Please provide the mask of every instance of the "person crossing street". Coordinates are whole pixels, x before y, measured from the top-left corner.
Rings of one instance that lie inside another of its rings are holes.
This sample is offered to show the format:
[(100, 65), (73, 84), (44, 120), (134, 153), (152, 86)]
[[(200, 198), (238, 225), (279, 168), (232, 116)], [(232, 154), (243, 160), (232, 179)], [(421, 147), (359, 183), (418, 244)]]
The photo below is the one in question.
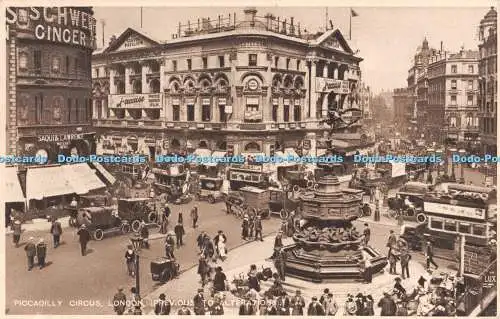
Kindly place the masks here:
[(55, 248), (57, 248), (60, 244), (60, 237), (62, 234), (62, 228), (60, 222), (57, 221), (57, 219), (54, 219), (51, 226), (50, 233), (52, 234), (53, 238), (54, 249)]
[(34, 259), (36, 255), (36, 246), (34, 243), (34, 238), (32, 237), (30, 237), (28, 242), (25, 246), (24, 249), (26, 252), (28, 263), (28, 271), (31, 271), (34, 266)]
[(178, 248), (183, 245), (183, 236), (185, 233), (185, 231), (182, 223), (180, 222), (174, 227), (174, 231), (176, 236), (176, 242), (177, 248)]
[(82, 225), (79, 230), (78, 229), (77, 235), (79, 235), (79, 239), (81, 250), (82, 257), (86, 255), (87, 247), (88, 242), (91, 240), (91, 236), (89, 231), (87, 229), (86, 225)]
[(45, 243), (43, 238), (41, 238), (36, 246), (36, 253), (37, 257), (38, 265), (40, 269), (44, 268), (46, 264), (45, 260), (46, 260), (47, 249), (47, 245)]
[(194, 206), (192, 209), (190, 214), (191, 214), (192, 223), (192, 227), (195, 228), (197, 227), (198, 217), (199, 219), (198, 210), (198, 206)]

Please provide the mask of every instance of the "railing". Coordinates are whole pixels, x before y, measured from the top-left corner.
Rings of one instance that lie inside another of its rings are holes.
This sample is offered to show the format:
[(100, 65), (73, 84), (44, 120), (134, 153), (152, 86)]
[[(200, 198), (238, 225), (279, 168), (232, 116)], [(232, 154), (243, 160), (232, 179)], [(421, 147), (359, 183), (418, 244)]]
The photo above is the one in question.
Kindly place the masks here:
[[(456, 302), (457, 308), (464, 312), (464, 315), (469, 316), (473, 312), (478, 312), (474, 315), (476, 316), (486, 309), (489, 304), (496, 295), (497, 292), (496, 275), (494, 279), (495, 280), (494, 284), (488, 277), (490, 276), (491, 272), (495, 270), (495, 274), (496, 273), (497, 261), (496, 259), (489, 264), (486, 268), (478, 277), (477, 282), (479, 283), (479, 287), (475, 287), (467, 289), (463, 295), (458, 297)], [(486, 287), (485, 283), (491, 283), (490, 287)]]

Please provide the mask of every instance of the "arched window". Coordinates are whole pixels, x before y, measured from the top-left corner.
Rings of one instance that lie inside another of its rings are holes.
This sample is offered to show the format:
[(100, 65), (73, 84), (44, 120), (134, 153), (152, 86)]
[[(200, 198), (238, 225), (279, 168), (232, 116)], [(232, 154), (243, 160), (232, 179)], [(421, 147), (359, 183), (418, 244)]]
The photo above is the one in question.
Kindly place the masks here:
[(139, 80), (137, 80), (133, 82), (133, 93), (136, 94), (141, 94), (142, 92), (142, 82)]
[(198, 145), (199, 148), (208, 148), (208, 145), (206, 141), (200, 141)]
[(160, 93), (160, 81), (156, 79), (152, 79), (154, 80), (151, 80), (149, 85), (150, 89), (150, 93)]
[(248, 152), (260, 152), (261, 149), (258, 143), (254, 142), (250, 142), (245, 146), (244, 150)]
[(171, 146), (175, 148), (179, 148), (180, 146), (180, 142), (176, 139), (172, 139), (172, 140), (170, 144)]

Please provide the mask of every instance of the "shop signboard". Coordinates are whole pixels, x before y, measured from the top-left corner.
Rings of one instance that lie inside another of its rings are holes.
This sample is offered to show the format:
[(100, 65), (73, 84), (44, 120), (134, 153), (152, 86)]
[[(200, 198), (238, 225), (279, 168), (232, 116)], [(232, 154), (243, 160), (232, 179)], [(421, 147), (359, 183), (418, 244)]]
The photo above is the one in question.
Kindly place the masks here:
[(338, 94), (349, 94), (350, 92), (349, 85), (349, 81), (333, 79), (325, 78), (317, 78), (316, 81), (316, 90), (317, 92), (328, 93), (332, 92)]
[(135, 94), (113, 95), (109, 95), (109, 102), (110, 108), (162, 108), (162, 94), (158, 93), (152, 94)]
[(491, 259), (491, 251), (486, 247), (479, 247), (468, 245), (464, 245), (464, 272), (476, 275), (482, 274), (486, 266), (490, 263)]
[(448, 204), (428, 202), (424, 202), (424, 211), (430, 213), (434, 213), (443, 215), (447, 215), (455, 217), (462, 217), (476, 219), (484, 220), (486, 217), (486, 213), (485, 209), (481, 208), (470, 207), (458, 206)]

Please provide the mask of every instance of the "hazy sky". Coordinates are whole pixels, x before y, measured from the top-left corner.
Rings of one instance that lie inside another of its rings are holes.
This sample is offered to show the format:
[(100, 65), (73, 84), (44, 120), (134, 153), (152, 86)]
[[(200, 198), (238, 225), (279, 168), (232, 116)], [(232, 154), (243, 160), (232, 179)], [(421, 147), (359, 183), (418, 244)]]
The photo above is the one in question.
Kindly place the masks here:
[[(364, 60), (361, 64), (363, 80), (376, 91), (405, 86), (407, 73), (417, 48), (426, 36), (431, 47), (439, 49), (441, 40), (445, 50), (458, 51), (463, 46), (467, 49), (477, 50), (478, 39), (477, 34), (479, 22), (490, 9), (485, 7), (449, 8), (433, 8), (359, 7), (353, 8), (360, 16), (352, 18), (352, 39), (354, 50), (359, 49), (359, 54)], [(172, 34), (176, 32), (178, 23), (187, 24), (188, 19), (193, 22), (202, 17), (209, 17), (214, 21), (220, 13), (226, 17), (236, 11), (237, 19), (243, 17), (243, 7), (196, 7), (192, 8), (172, 7), (143, 7), (143, 29), (152, 36), (160, 40), (170, 40)], [(326, 9), (325, 7), (257, 7), (259, 17), (269, 13), (288, 19), (292, 17), (311, 33), (325, 27), (325, 14), (327, 10), (335, 28), (339, 28), (347, 39), (349, 32), (349, 8), (334, 7)], [(140, 28), (140, 7), (103, 7), (95, 6), (95, 17), (98, 21), (105, 19), (105, 44), (112, 34), (118, 35), (128, 27)], [(98, 45), (102, 46), (100, 22), (98, 23)]]

